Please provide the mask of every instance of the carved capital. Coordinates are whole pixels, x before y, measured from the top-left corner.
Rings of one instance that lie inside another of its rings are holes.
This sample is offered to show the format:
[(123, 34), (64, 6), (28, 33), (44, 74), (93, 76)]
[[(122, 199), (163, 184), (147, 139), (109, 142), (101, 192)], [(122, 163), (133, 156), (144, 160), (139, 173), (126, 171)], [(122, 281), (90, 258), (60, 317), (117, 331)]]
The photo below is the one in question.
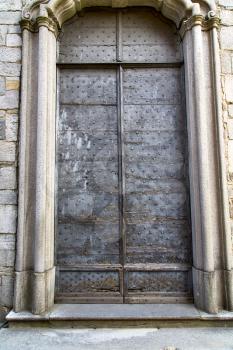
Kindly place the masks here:
[(190, 30), (195, 26), (201, 26), (203, 31), (208, 31), (214, 28), (219, 28), (220, 22), (220, 18), (216, 16), (214, 12), (212, 11), (210, 11), (207, 15), (206, 17), (205, 17), (201, 15), (195, 15), (184, 21), (183, 22), (180, 31), (181, 37), (184, 37), (185, 33)]
[(49, 31), (53, 32), (56, 37), (58, 37), (59, 31), (59, 27), (56, 22), (52, 18), (48, 17), (40, 16), (36, 18), (36, 21), (32, 21), (31, 19), (22, 19), (20, 23), (22, 30), (27, 30), (31, 32), (37, 32), (39, 31), (39, 27), (43, 26), (47, 28), (48, 28)]
[(42, 4), (48, 4), (50, 0), (37, 0), (27, 5), (23, 8), (22, 15), (22, 19), (30, 20), (32, 19), (32, 15), (35, 9), (38, 8)]

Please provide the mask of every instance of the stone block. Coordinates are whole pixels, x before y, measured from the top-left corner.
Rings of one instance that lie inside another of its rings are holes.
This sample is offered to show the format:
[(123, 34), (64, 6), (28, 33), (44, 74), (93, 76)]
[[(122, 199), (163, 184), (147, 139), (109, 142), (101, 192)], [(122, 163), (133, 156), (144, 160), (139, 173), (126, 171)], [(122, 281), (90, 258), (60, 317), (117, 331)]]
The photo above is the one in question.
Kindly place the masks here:
[(15, 76), (19, 77), (20, 75), (21, 68), (21, 64), (17, 63), (0, 62), (0, 75), (3, 76), (11, 76), (15, 77)]
[(0, 303), (2, 306), (11, 307), (12, 307), (13, 299), (13, 283), (14, 281), (13, 276), (14, 275), (1, 273), (0, 276)]
[(233, 103), (233, 76), (231, 75), (227, 75), (225, 78), (225, 91), (226, 101), (232, 103)]
[(8, 27), (8, 31), (6, 31), (10, 34), (19, 34), (21, 33), (21, 29), (19, 25), (9, 25)]
[(228, 136), (230, 140), (233, 140), (233, 119), (229, 119), (228, 122), (228, 126), (227, 124), (228, 130)]
[(16, 205), (17, 203), (17, 192), (12, 190), (0, 190), (0, 204), (5, 205), (11, 205), (9, 204)]
[(16, 221), (17, 213), (16, 206), (14, 205), (0, 205), (0, 233), (16, 233)]
[(4, 267), (14, 267), (15, 251), (15, 237), (14, 235), (4, 234), (0, 234), (0, 264), (1, 268)]
[(6, 43), (8, 47), (18, 47), (22, 45), (22, 40), (21, 35), (17, 34), (7, 34)]
[(233, 141), (231, 140), (229, 141), (228, 142), (228, 159), (229, 169), (228, 169), (230, 173), (233, 173)]
[(16, 24), (18, 25), (21, 19), (21, 11), (10, 12), (10, 11), (8, 12), (0, 12), (0, 24)]
[(19, 107), (19, 91), (15, 90), (8, 90), (4, 96), (0, 96), (0, 109), (18, 109)]
[(14, 62), (12, 63), (19, 62), (21, 59), (21, 50), (20, 48), (10, 47), (1, 46), (0, 49), (0, 61), (3, 62)]
[(223, 10), (220, 12), (221, 24), (224, 25), (229, 26), (233, 26), (233, 11), (227, 10)]
[(227, 8), (230, 7), (228, 8), (233, 8), (233, 0), (219, 0), (219, 2), (218, 2), (220, 6), (223, 6)]
[(0, 5), (0, 11), (14, 11), (21, 10), (22, 6), (22, 4), (21, 0), (1, 0)]
[(233, 185), (228, 185), (228, 192), (229, 198), (231, 198), (232, 200), (233, 196)]
[(0, 46), (3, 45), (7, 44), (6, 43), (6, 39), (7, 29), (8, 29), (6, 25), (0, 25)]
[(233, 41), (232, 28), (230, 27), (222, 27), (220, 33), (220, 44), (222, 49), (233, 50)]
[(4, 141), (0, 141), (0, 162), (15, 162), (16, 160), (16, 147), (15, 143), (11, 142)]
[(232, 72), (232, 56), (231, 52), (227, 51), (222, 51), (221, 54), (221, 69), (222, 73), (227, 74), (231, 74)]
[(228, 109), (229, 117), (233, 118), (233, 104), (229, 104), (231, 105), (228, 105)]
[(5, 140), (6, 135), (5, 130), (5, 125), (6, 127), (5, 122), (5, 121), (4, 119), (0, 119), (0, 140)]
[(18, 115), (12, 114), (7, 114), (6, 119), (6, 129), (5, 134), (7, 142), (8, 141), (17, 141), (18, 137)]
[(19, 90), (20, 84), (19, 78), (16, 77), (14, 78), (7, 77), (6, 80), (6, 90)]
[(11, 190), (16, 189), (16, 168), (7, 166), (8, 167), (0, 167), (0, 190)]
[(6, 88), (5, 83), (5, 78), (4, 77), (0, 77), (0, 96), (3, 96), (5, 93)]

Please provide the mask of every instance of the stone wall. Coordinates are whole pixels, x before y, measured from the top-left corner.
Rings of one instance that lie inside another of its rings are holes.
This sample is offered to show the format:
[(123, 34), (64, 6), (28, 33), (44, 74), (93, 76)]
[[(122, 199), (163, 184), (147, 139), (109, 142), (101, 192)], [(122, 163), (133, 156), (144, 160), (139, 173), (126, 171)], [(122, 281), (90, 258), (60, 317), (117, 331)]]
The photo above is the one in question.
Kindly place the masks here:
[(232, 234), (233, 232), (233, 0), (220, 0), (219, 5), (220, 14), (221, 20), (221, 27), (219, 37), (220, 41), (221, 55), (222, 77), (223, 106), (223, 117), (225, 128), (226, 150), (226, 155), (228, 163), (228, 175), (229, 193), (230, 213), (232, 225)]
[[(4, 316), (8, 309), (12, 307), (13, 293), (13, 276), (15, 257), (15, 249), (17, 218), (17, 168), (18, 136), (19, 100), (20, 79), (21, 67), (21, 37), (19, 23), (22, 7), (28, 0), (0, 0), (0, 318)], [(226, 146), (226, 156), (228, 160), (228, 176), (231, 219), (233, 224), (233, 0), (220, 0), (219, 7), (222, 24), (219, 35), (221, 52), (222, 76), (223, 106), (223, 115), (225, 128)]]
[(0, 3), (0, 317), (12, 306), (13, 284), (13, 275), (15, 256), (16, 224), (17, 220), (17, 151), (19, 104), (20, 70), (21, 70), (21, 38), (19, 22), (21, 16), (22, 0), (1, 0)]

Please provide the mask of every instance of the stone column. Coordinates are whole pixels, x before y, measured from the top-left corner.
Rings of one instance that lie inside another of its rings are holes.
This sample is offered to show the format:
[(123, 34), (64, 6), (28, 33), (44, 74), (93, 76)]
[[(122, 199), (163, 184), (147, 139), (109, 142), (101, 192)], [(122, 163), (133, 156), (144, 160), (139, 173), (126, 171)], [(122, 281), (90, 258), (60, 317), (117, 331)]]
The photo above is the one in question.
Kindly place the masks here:
[(15, 311), (30, 309), (35, 314), (41, 314), (52, 307), (54, 298), (54, 278), (55, 274), (54, 263), (54, 225), (55, 147), (55, 139), (56, 87), (56, 36), (54, 31), (50, 29), (48, 18), (40, 16), (37, 24), (39, 32), (33, 33), (29, 21), (21, 24), (26, 27), (23, 31), (23, 73), (21, 97), (20, 159), (19, 200), (19, 212), (16, 269), (15, 298)]
[(186, 28), (186, 32), (184, 36), (184, 47), (186, 87), (188, 128), (189, 136), (190, 170), (193, 243), (193, 284), (195, 305), (199, 308), (211, 313), (215, 313), (224, 307), (224, 289), (220, 286), (224, 284), (223, 277), (223, 270), (221, 252), (222, 227), (221, 222), (221, 207), (219, 204), (219, 194), (222, 190), (219, 184), (218, 146), (215, 140), (216, 134), (216, 116), (213, 80), (212, 79), (212, 56), (209, 55), (211, 47), (210, 43), (210, 32), (208, 29), (208, 20), (205, 20), (201, 15), (194, 13), (192, 17), (187, 21)]
[[(217, 28), (213, 27), (211, 30), (211, 39), (212, 61), (212, 73), (214, 85), (214, 95), (216, 114), (216, 123), (217, 129), (218, 145), (219, 167), (220, 175), (219, 179), (221, 188), (220, 196), (222, 208), (222, 225), (223, 247), (224, 267), (223, 265), (224, 271), (225, 282), (226, 288), (226, 309), (233, 312), (233, 284), (232, 261), (232, 248), (231, 231), (229, 209), (229, 201), (228, 196), (226, 162), (225, 156), (226, 152), (225, 148), (224, 131), (223, 127), (222, 106), (221, 83), (220, 79), (221, 71), (220, 59)], [(209, 19), (213, 18), (215, 14), (211, 10), (209, 13)]]
[(54, 240), (50, 238), (54, 236), (54, 184), (55, 162), (55, 93), (54, 85), (55, 77), (54, 72), (56, 68), (56, 57), (53, 51), (56, 50), (56, 38), (43, 23), (39, 27), (39, 37), (38, 88), (37, 115), (37, 139), (36, 162), (36, 191), (35, 226), (34, 273), (32, 311), (36, 314), (41, 314), (51, 307), (53, 303), (54, 293)]

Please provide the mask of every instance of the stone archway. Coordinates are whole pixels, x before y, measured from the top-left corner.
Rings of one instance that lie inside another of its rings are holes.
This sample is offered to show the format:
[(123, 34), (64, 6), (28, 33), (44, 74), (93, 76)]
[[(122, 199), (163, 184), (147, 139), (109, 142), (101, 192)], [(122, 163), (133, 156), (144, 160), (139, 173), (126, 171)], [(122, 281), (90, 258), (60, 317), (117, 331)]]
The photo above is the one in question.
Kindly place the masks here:
[(223, 130), (221, 116), (221, 104), (219, 74), (219, 61), (217, 31), (219, 21), (214, 12), (215, 8), (214, 2), (205, 2), (205, 6), (189, 1), (147, 1), (147, 3), (135, 1), (105, 1), (52, 0), (48, 1), (35, 1), (30, 7), (25, 9), (22, 21), (23, 37), (23, 61), (21, 107), (20, 149), (19, 200), (15, 294), (15, 311), (29, 310), (35, 314), (42, 314), (54, 305), (54, 214), (55, 127), (56, 93), (56, 41), (63, 23), (83, 8), (95, 6), (124, 7), (142, 4), (154, 8), (168, 18), (174, 21), (182, 36), (185, 65), (188, 133), (189, 143), (193, 245), (193, 280), (195, 305), (205, 311), (214, 313), (221, 309), (231, 310), (233, 306), (231, 248), (224, 153)]

